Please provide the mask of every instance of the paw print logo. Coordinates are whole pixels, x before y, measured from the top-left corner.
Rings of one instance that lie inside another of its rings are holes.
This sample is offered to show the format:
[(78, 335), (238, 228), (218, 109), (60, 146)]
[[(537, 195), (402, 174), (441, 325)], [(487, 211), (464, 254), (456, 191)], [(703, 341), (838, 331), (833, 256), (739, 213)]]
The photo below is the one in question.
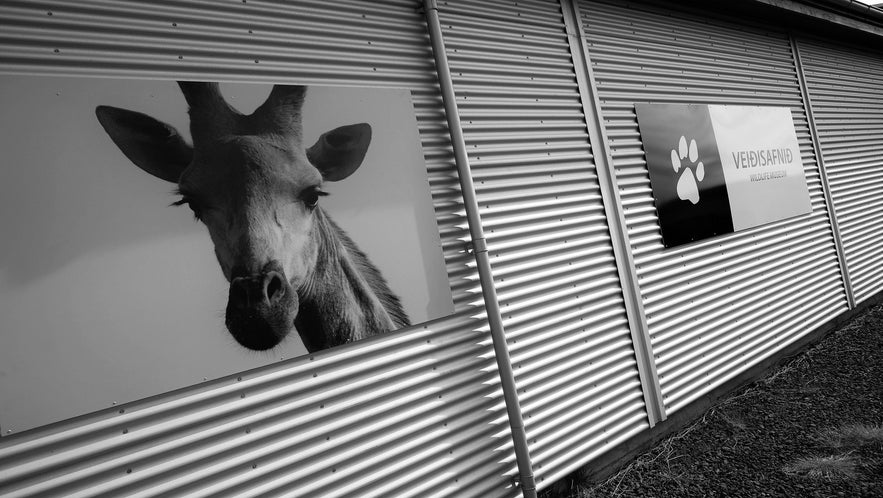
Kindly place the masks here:
[[(698, 187), (698, 183), (703, 181), (705, 176), (705, 170), (704, 165), (700, 160), (697, 164), (698, 156), (697, 145), (695, 139), (691, 139), (688, 146), (685, 136), (681, 136), (677, 150), (671, 149), (671, 160), (672, 166), (676, 174), (680, 172), (676, 188), (678, 196), (681, 200), (688, 200), (694, 205), (698, 203), (700, 199), (700, 195)], [(689, 162), (684, 164), (687, 159)]]

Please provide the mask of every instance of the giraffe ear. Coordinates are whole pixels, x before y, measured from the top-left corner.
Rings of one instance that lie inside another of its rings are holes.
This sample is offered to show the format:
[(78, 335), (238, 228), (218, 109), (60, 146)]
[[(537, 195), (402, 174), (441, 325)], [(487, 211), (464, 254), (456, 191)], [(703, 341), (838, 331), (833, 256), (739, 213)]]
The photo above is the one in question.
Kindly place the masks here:
[(306, 153), (309, 160), (322, 174), (324, 181), (339, 181), (349, 176), (359, 168), (367, 152), (371, 139), (371, 126), (366, 123), (360, 123), (337, 128), (323, 134), (314, 145), (307, 149)]
[(193, 150), (175, 128), (144, 114), (123, 109), (107, 106), (97, 106), (96, 113), (98, 120), (112, 140), (126, 156), (137, 166), (154, 176), (173, 183), (177, 183), (181, 173), (191, 162)]

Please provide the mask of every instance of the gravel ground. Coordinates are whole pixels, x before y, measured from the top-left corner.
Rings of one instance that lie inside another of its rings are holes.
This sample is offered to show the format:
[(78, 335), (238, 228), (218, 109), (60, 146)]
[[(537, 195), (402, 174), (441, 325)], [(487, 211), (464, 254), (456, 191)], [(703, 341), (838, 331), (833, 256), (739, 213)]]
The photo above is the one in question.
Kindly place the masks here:
[(659, 444), (603, 483), (594, 483), (565, 480), (546, 495), (576, 498), (609, 497), (883, 497), (883, 305), (870, 309), (767, 377), (743, 389), (710, 410), (696, 423)]

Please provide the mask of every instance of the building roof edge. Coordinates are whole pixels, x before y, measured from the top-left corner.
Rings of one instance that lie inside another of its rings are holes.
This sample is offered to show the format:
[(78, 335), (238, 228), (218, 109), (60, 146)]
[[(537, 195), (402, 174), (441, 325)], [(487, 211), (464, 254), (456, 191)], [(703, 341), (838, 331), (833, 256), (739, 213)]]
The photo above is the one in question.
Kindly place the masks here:
[(749, 0), (755, 3), (767, 5), (826, 22), (877, 36), (883, 38), (883, 9), (853, 0)]

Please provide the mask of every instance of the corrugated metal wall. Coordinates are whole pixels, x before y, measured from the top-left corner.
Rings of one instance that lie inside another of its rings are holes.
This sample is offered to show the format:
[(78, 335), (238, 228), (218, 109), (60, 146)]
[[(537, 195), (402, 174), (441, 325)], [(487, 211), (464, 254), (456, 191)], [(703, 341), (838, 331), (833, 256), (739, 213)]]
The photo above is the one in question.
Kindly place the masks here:
[[(670, 414), (848, 308), (815, 156), (788, 35), (762, 27), (756, 28), (695, 13), (680, 13), (637, 2), (584, 2), (580, 3), (587, 47), (596, 81), (633, 253), (666, 410)], [(786, 106), (792, 109), (813, 208), (812, 214), (666, 251), (663, 249), (633, 104), (640, 102)]]
[(416, 3), (408, 0), (376, 2), (190, 1), (151, 2), (94, 0), (79, 2), (3, 2), (0, 6), (0, 72), (275, 82), (291, 80), (313, 84), (405, 87), (412, 92), (458, 314), (435, 323), (291, 361), (0, 439), (0, 496), (91, 495), (114, 496), (179, 495), (260, 495), (511, 496), (518, 493), (510, 484), (516, 468), (490, 340), (485, 330), (476, 273), (461, 241), (468, 236), (425, 23)]
[[(158, 494), (255, 495), (514, 496), (514, 455), (474, 264), (463, 243), (469, 238), (425, 24), (417, 2), (178, 1), (161, 3), (93, 0), (79, 3), (7, 1), (0, 5), (0, 72), (146, 78), (178, 78), (399, 87), (412, 91), (457, 313), (436, 322), (106, 410), (0, 440), (0, 495), (146, 496)], [(579, 9), (609, 145), (595, 144), (595, 155), (609, 146), (666, 409), (670, 414), (847, 309), (847, 300), (789, 38), (773, 29), (665, 10), (643, 2), (582, 1)], [(593, 153), (560, 3), (538, 0), (441, 2), (440, 16), (539, 488), (647, 430), (648, 420)], [(663, 250), (634, 110), (638, 101), (785, 106), (792, 108), (813, 207), (812, 214), (674, 249)], [(883, 207), (872, 195), (877, 185), (883, 105), (878, 95), (880, 59), (801, 42), (823, 150), (859, 300), (879, 290), (876, 222), (883, 216)]]
[(857, 302), (864, 300), (883, 289), (883, 232), (880, 228), (883, 217), (883, 98), (883, 54), (861, 47), (834, 46), (829, 43), (800, 39), (797, 44), (813, 109), (816, 127), (842, 237), (845, 255)]
[(616, 444), (648, 428), (646, 411), (594, 163), (559, 2), (514, 0), (488, 1), (477, 0), (440, 4), (440, 14), (460, 112), (513, 363), (538, 487), (543, 488)]

